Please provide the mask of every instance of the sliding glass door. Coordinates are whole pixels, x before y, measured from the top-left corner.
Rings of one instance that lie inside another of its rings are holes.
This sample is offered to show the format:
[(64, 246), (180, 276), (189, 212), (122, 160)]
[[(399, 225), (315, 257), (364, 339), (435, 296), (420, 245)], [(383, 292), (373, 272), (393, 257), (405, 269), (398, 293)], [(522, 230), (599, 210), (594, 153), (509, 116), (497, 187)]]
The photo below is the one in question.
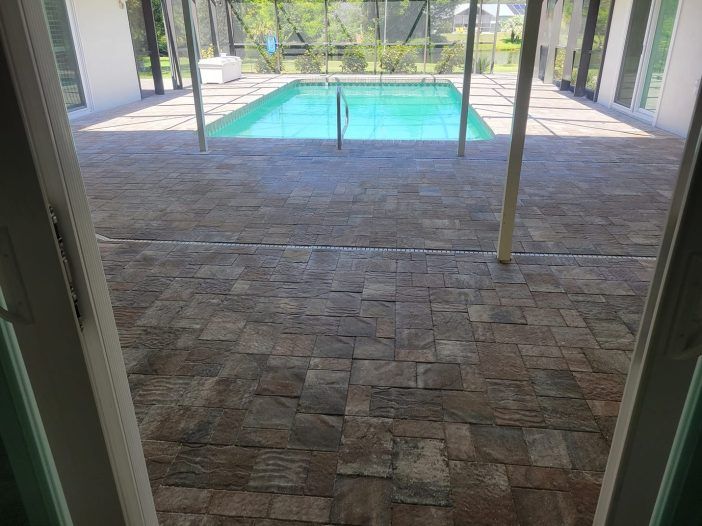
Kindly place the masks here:
[(616, 103), (638, 113), (653, 116), (658, 106), (669, 49), (672, 38), (679, 0), (638, 0), (633, 3), (623, 60), (615, 99)]

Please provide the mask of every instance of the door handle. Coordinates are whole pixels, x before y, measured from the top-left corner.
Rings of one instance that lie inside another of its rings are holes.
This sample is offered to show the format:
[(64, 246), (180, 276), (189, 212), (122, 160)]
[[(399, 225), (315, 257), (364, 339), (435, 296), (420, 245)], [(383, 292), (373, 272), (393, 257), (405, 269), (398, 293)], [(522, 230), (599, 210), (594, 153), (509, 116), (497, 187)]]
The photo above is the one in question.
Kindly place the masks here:
[(33, 317), (23, 281), (15, 255), (8, 229), (0, 226), (0, 318), (12, 323), (18, 323), (29, 324), (33, 322)]

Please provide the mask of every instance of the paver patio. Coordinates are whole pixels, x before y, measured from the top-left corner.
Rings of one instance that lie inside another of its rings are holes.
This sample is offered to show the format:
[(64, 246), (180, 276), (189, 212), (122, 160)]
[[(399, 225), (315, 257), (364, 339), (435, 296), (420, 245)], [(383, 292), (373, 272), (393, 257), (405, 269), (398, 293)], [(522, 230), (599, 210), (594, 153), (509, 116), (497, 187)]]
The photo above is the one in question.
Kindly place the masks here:
[[(76, 139), (97, 229), (103, 235), (118, 238), (230, 241), (268, 243), (494, 250), (496, 242), (508, 147), (514, 77), (475, 77), (472, 105), (496, 133), (494, 140), (470, 142), (466, 159), (455, 158), (455, 142), (348, 142), (340, 153), (332, 141), (210, 139), (210, 153), (197, 154), (190, 96), (146, 100), (130, 107), (76, 122)], [(554, 88), (535, 85), (515, 234), (515, 250), (566, 253), (655, 255), (681, 151), (682, 140), (587, 103), (560, 95)], [(205, 89), (209, 119), (215, 118), (252, 99), (249, 91), (264, 93), (289, 80), (278, 77)]]
[[(498, 265), (492, 253), (497, 236), (514, 78), (475, 78), (475, 107), (497, 134), (495, 140), (469, 144), (467, 159), (457, 159), (450, 143), (349, 143), (338, 153), (331, 142), (212, 140), (210, 154), (197, 154), (187, 96), (173, 95), (75, 121), (76, 140), (98, 234), (122, 240), (100, 243), (157, 506), (163, 524), (235, 525), (318, 524), (469, 525), (478, 524), (590, 524), (633, 345), (683, 141), (536, 85), (520, 198), (515, 250), (550, 254), (518, 254), (511, 266)], [(230, 111), (237, 100), (282, 78), (258, 77), (206, 91), (209, 112)], [(370, 249), (366, 247), (406, 247), (413, 250)]]

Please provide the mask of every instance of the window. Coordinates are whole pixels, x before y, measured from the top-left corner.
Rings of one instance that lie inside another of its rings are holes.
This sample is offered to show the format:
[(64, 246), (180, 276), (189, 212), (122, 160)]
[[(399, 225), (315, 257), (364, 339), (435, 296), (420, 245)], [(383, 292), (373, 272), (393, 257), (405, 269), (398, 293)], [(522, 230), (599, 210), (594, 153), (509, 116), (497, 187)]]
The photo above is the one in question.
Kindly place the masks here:
[(69, 19), (65, 0), (44, 0), (44, 9), (48, 28), (50, 35), (58, 74), (66, 107), (69, 111), (86, 105)]

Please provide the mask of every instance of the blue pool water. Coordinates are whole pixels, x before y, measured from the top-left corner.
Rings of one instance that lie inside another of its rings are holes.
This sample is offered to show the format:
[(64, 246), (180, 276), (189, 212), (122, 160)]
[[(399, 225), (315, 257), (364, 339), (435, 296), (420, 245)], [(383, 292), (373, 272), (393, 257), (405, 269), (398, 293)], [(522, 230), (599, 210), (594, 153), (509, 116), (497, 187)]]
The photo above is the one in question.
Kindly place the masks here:
[[(454, 140), (458, 138), (461, 96), (457, 89), (449, 82), (426, 83), (307, 83), (293, 82), (248, 107), (243, 108), (208, 126), (208, 134), (217, 137), (336, 139), (336, 89), (341, 84), (349, 107), (349, 123), (344, 139), (381, 140)], [(489, 139), (494, 135), (474, 110), (470, 107), (467, 140)]]

